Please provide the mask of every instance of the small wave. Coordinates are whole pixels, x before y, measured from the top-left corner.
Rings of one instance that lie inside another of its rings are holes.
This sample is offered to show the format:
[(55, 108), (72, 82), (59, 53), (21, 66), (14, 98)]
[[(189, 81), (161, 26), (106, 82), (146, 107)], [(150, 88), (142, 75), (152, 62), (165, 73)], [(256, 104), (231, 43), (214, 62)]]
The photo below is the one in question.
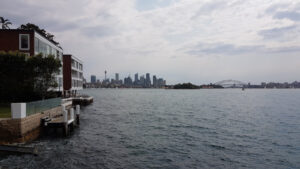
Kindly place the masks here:
[(213, 144), (209, 144), (208, 146), (218, 150), (225, 150), (226, 148), (222, 146)]
[(200, 129), (209, 129), (209, 128), (201, 126), (191, 125), (170, 125), (170, 127), (177, 128), (190, 128), (193, 129), (191, 128)]

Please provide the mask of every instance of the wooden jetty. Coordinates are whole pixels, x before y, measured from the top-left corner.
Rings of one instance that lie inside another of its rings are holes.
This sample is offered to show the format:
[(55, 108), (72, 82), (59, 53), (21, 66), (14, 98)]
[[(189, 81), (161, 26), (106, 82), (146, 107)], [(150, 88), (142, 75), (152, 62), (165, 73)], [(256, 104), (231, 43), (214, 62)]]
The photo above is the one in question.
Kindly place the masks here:
[(52, 128), (56, 129), (58, 128), (62, 128), (65, 136), (68, 136), (70, 132), (74, 130), (74, 127), (79, 126), (80, 122), (80, 105), (76, 105), (76, 113), (74, 110), (74, 105), (73, 107), (72, 105), (70, 109), (66, 109), (66, 107), (73, 103), (68, 102), (63, 104), (62, 105), (62, 115), (54, 117), (50, 117), (44, 118), (42, 120), (42, 124), (45, 131)]
[(89, 96), (79, 96), (81, 97), (76, 97), (72, 98), (73, 102), (73, 105), (78, 105), (85, 106), (90, 104), (93, 103), (93, 97)]

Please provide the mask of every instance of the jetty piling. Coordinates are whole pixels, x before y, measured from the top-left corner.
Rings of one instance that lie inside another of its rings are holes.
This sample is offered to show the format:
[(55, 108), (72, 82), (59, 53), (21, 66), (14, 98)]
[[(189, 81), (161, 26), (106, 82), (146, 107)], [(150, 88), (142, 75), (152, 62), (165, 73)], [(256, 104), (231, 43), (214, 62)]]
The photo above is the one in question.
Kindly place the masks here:
[[(39, 104), (27, 103), (11, 103), (12, 114), (12, 118), (2, 119), (0, 121), (0, 128), (1, 132), (0, 137), (0, 145), (5, 145), (13, 143), (21, 143), (33, 141), (42, 135), (47, 135), (58, 132), (57, 134), (69, 135), (69, 132), (80, 125), (80, 107), (93, 103), (93, 97), (87, 96), (77, 96), (79, 97), (68, 98), (62, 99), (56, 98), (49, 103), (44, 101), (40, 102), (44, 104), (42, 104), (38, 101)], [(52, 106), (47, 107), (48, 104)], [(34, 107), (37, 106), (38, 108)]]
[[(56, 130), (58, 128), (62, 128), (65, 136), (68, 136), (71, 131), (73, 131), (76, 126), (79, 126), (80, 116), (80, 107), (79, 105), (73, 106), (70, 103), (67, 107), (66, 104), (62, 104), (62, 114), (61, 116), (53, 117), (49, 119), (45, 118), (46, 119), (42, 119), (43, 126), (47, 132), (47, 129), (51, 129), (52, 128)], [(74, 107), (76, 107), (76, 111), (75, 113)], [(65, 108), (68, 107), (68, 109)]]
[(87, 96), (83, 96), (79, 97), (76, 97), (72, 98), (73, 104), (76, 105), (86, 106), (92, 103), (93, 103), (93, 97)]
[[(63, 115), (63, 122), (62, 122), (64, 129), (64, 135), (67, 136), (68, 134), (68, 129), (69, 131), (68, 126), (68, 111), (66, 110), (64, 110)], [(58, 123), (60, 123), (59, 121)]]
[(76, 123), (79, 127), (80, 123), (80, 105), (76, 105)]

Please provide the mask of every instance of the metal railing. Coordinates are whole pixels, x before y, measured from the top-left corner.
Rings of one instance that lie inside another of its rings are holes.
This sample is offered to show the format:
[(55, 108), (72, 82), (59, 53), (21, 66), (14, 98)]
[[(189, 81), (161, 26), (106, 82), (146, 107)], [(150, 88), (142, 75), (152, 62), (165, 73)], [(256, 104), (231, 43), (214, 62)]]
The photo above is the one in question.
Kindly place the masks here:
[(62, 101), (61, 102), (61, 98), (54, 98), (50, 99), (43, 100), (31, 102), (26, 103), (26, 116), (29, 116), (38, 113), (60, 106)]

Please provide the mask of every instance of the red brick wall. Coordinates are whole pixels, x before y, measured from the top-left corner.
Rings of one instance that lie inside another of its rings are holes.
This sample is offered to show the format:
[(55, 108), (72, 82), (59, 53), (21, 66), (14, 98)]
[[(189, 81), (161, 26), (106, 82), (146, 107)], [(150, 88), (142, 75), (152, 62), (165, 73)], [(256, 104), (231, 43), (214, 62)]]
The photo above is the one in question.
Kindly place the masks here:
[[(28, 53), (32, 56), (34, 55), (34, 31), (20, 30), (0, 30), (0, 51), (7, 51), (5, 52), (12, 51), (19, 51), (23, 52)], [(19, 34), (29, 34), (30, 36), (30, 49), (28, 50), (19, 50)]]
[(71, 85), (72, 81), (71, 62), (71, 55), (63, 55), (63, 86), (64, 90), (70, 90), (72, 86)]

